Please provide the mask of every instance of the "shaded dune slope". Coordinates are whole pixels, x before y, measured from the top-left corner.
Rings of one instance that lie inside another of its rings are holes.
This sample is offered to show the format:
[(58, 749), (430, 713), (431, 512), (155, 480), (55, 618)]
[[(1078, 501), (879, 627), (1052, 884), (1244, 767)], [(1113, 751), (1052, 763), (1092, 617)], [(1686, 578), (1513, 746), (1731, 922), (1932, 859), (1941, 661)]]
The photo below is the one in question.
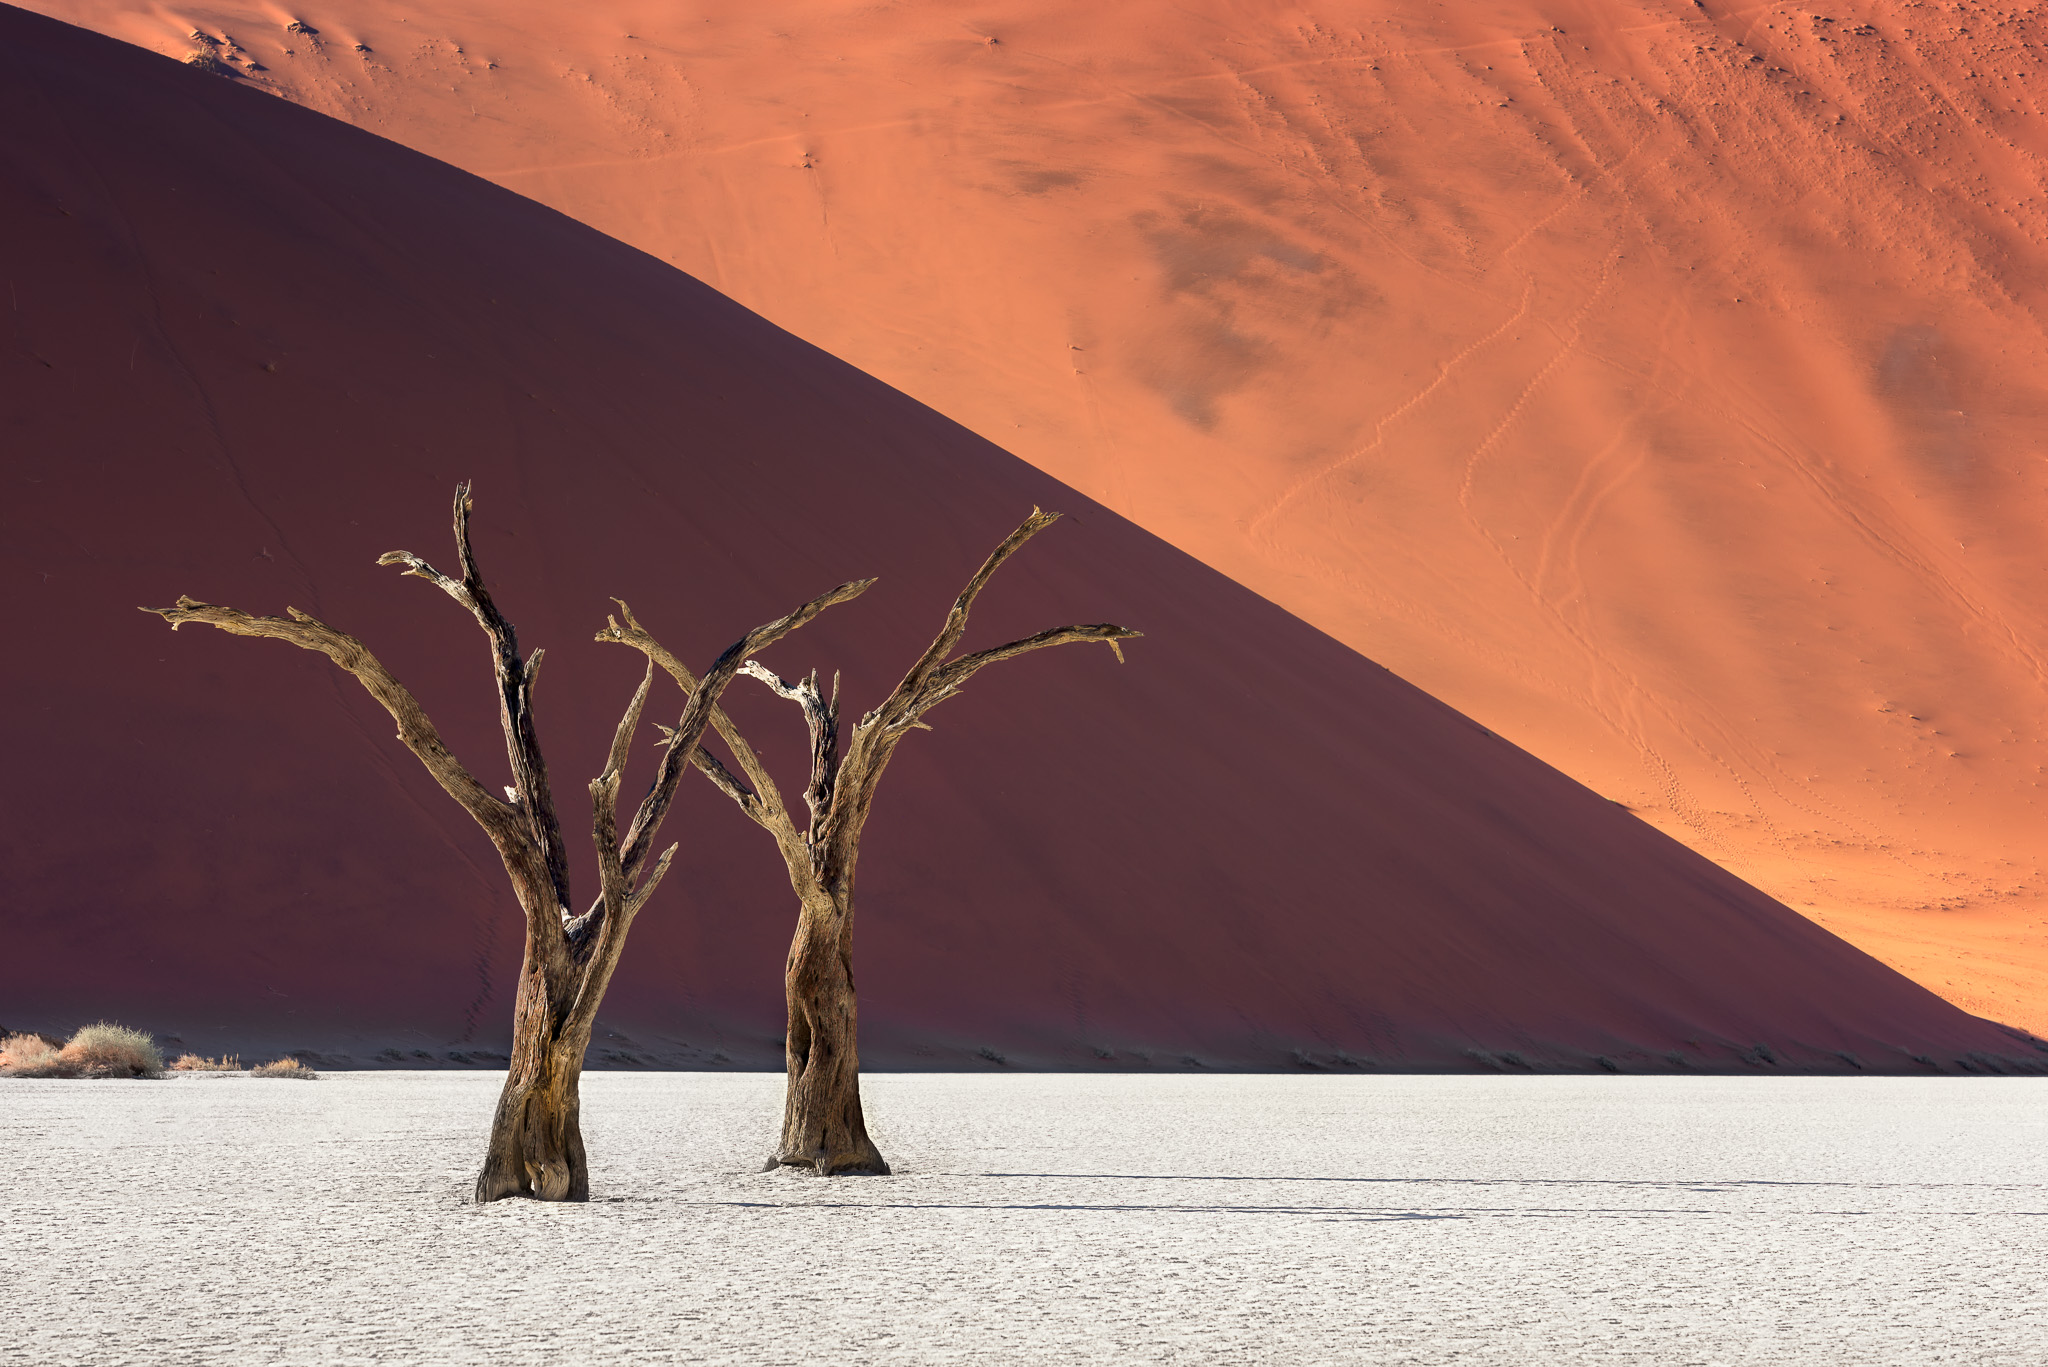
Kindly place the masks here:
[(39, 0), (55, 13), (175, 55), (203, 46), (251, 81), (491, 178), (654, 254), (1002, 445), (1279, 603), (1968, 1008), (2048, 1031), (2048, 887), (2041, 784), (2048, 769), (2048, 598), (2042, 594), (2048, 218), (2048, 23), (2039, 6), (1896, 0), (1728, 5), (1720, 0), (1510, 0), (1481, 6), (1396, 0), (844, 5), (808, 0), (738, 7), (600, 0), (569, 10), (522, 0), (323, 0), (290, 10), (248, 1)]
[[(335, 121), (79, 29), (0, 8), (0, 236), (12, 267), (0, 390), (6, 576), (4, 893), (10, 916), (0, 1004), (17, 1026), (112, 1012), (204, 1048), (284, 1044), (338, 1057), (488, 1057), (506, 1031), (518, 922), (487, 844), (391, 738), (389, 720), (323, 660), (278, 644), (166, 628), (133, 608), (186, 593), (263, 612), (294, 604), (369, 641), (486, 784), (504, 781), (481, 639), (442, 596), (371, 562), (394, 546), (445, 558), (450, 486), (476, 480), (480, 557), (526, 648), (549, 648), (540, 718), (561, 809), (576, 813), (637, 663), (589, 639), (616, 593), (678, 651), (702, 662), (747, 627), (852, 574), (880, 574), (879, 587), (774, 650), (782, 672), (841, 667), (856, 711), (878, 696), (927, 638), (966, 570), (1034, 502), (1068, 511), (984, 596), (971, 645), (1067, 620), (1124, 620), (1148, 632), (1121, 669), (1102, 650), (1046, 652), (984, 675), (897, 758), (867, 842), (859, 952), (868, 1058), (876, 1066), (988, 1066), (981, 1051), (1038, 1066), (1460, 1065), (1512, 1051), (1533, 1067), (1783, 1066), (1908, 1068), (2033, 1052), (2016, 1033), (1968, 1016), (1323, 634), (958, 426), (647, 256), (504, 190)], [(686, 846), (617, 977), (595, 1062), (760, 1063), (773, 1057), (791, 899), (761, 834), (693, 778), (669, 828)], [(802, 751), (790, 708), (736, 689), (739, 722), (786, 773)]]

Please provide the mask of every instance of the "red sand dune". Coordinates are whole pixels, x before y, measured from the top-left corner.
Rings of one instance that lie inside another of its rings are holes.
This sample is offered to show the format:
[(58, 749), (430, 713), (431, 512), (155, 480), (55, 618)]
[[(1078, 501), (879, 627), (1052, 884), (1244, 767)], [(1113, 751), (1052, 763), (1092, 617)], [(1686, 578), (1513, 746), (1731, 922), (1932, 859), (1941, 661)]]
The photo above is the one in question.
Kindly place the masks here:
[(2048, 1030), (2048, 895), (2040, 786), (2048, 765), (2048, 481), (2045, 477), (2048, 22), (2034, 6), (1879, 1), (1733, 5), (1720, 0), (1508, 0), (1492, 4), (1069, 3), (688, 5), (646, 0), (230, 3), (40, 0), (49, 12), (179, 56), (198, 28), (254, 82), (491, 178), (659, 256), (993, 440), (1291, 610), (1970, 1009)]
[[(975, 1066), (983, 1048), (1027, 1064), (1288, 1066), (1295, 1056), (1426, 1068), (1514, 1050), (1536, 1067), (1765, 1066), (1759, 1044), (1784, 1066), (1908, 1068), (2043, 1047), (1962, 1012), (1340, 644), (966, 430), (634, 249), (481, 180), (266, 94), (19, 10), (0, 9), (0, 238), (11, 266), (0, 414), (7, 449), (4, 880), (9, 922), (0, 1004), (16, 1027), (111, 1013), (206, 1052), (275, 1043), (333, 1055), (490, 1050), (505, 1034), (517, 920), (485, 841), (392, 739), (389, 720), (324, 660), (275, 644), (167, 628), (134, 608), (190, 594), (263, 611), (295, 604), (368, 639), (487, 782), (503, 781), (482, 641), (441, 595), (372, 561), (394, 546), (444, 556), (451, 485), (476, 479), (480, 556), (526, 645), (550, 648), (540, 718), (564, 811), (599, 759), (639, 661), (589, 642), (615, 592), (683, 653), (703, 661), (743, 629), (852, 574), (880, 574), (880, 586), (774, 650), (782, 670), (843, 667), (855, 709), (884, 689), (929, 636), (965, 571), (1035, 502), (1070, 512), (983, 596), (975, 642), (1075, 619), (1128, 621), (1149, 633), (1120, 668), (1102, 651), (1050, 651), (985, 674), (895, 761), (867, 842), (860, 957), (869, 1061), (880, 1066)], [(670, 823), (686, 852), (634, 935), (596, 1061), (764, 1062), (772, 1057), (791, 898), (761, 834), (694, 778)], [(788, 706), (753, 689), (733, 709), (774, 763), (796, 764), (803, 745)]]

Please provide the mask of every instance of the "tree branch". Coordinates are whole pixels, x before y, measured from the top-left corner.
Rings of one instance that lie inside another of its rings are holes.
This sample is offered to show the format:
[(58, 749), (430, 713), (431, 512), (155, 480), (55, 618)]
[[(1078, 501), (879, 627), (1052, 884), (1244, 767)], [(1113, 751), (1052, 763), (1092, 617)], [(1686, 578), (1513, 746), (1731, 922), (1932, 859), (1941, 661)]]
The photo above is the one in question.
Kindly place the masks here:
[(1034, 506), (1032, 513), (994, 550), (971, 578), (949, 611), (944, 624), (932, 643), (890, 695), (870, 716), (880, 715), (887, 717), (906, 704), (926, 687), (930, 677), (957, 645), (964, 634), (973, 602), (998, 568), (1031, 538), (1057, 520), (1061, 514), (1047, 513)]
[[(718, 710), (718, 699), (749, 657), (810, 622), (828, 608), (857, 597), (876, 581), (870, 579), (846, 583), (803, 605), (786, 616), (757, 628), (727, 649), (691, 689), (680, 719), (673, 731), (655, 781), (639, 808), (620, 847), (622, 873), (630, 885), (673, 799), (685, 765), (690, 762)], [(643, 631), (630, 636), (612, 625), (597, 639), (625, 641), (639, 647)], [(641, 646), (655, 659), (653, 649)], [(679, 662), (671, 672), (682, 669)]]
[[(769, 824), (770, 817), (761, 799), (743, 780), (732, 774), (712, 752), (700, 744), (691, 761), (722, 792), (732, 799), (751, 818), (761, 824)], [(663, 734), (663, 740), (657, 743), (660, 747), (672, 744), (676, 734), (673, 728), (657, 723), (657, 727)]]
[[(174, 630), (187, 623), (202, 623), (235, 635), (275, 639), (327, 655), (338, 666), (353, 675), (397, 723), (397, 738), (417, 757), (435, 781), (479, 823), (498, 850), (518, 890), (530, 883), (538, 853), (522, 810), (491, 794), (452, 754), (416, 699), (359, 640), (291, 607), (286, 618), (259, 616), (181, 596), (175, 607), (140, 609), (166, 618)], [(550, 916), (552, 923), (559, 927), (559, 916)], [(548, 910), (558, 912), (558, 900)]]
[(811, 743), (812, 770), (804, 795), (811, 817), (809, 832), (815, 835), (830, 807), (839, 766), (838, 699), (839, 677), (835, 672), (831, 699), (827, 701), (820, 691), (815, 669), (806, 680), (792, 685), (758, 662), (749, 659), (740, 671), (760, 680), (780, 696), (798, 704), (805, 720)]
[(616, 802), (623, 772), (630, 755), (631, 740), (638, 727), (654, 673), (653, 661), (649, 661), (642, 679), (621, 717), (604, 769), (590, 785), (593, 808), (593, 839), (597, 849), (600, 871), (600, 898), (590, 911), (568, 923), (565, 933), (570, 944), (580, 951), (594, 927), (603, 924), (597, 913), (602, 910), (609, 915), (624, 905), (627, 892), (622, 869), (615, 881), (611, 872), (620, 863), (616, 838)]
[(469, 518), (473, 503), (469, 482), (457, 485), (452, 508), (461, 579), (450, 578), (410, 551), (393, 551), (379, 557), (378, 564), (405, 564), (403, 573), (433, 582), (472, 614), (489, 639), (498, 688), (503, 732), (519, 806), (527, 819), (533, 841), (543, 855), (563, 920), (569, 893), (566, 854), (534, 723), (532, 694), (544, 653), (538, 649), (522, 663), (514, 629), (493, 602), (476, 563), (469, 531)]
[(1122, 661), (1119, 642), (1143, 634), (1111, 623), (1060, 627), (946, 662), (964, 634), (972, 604), (993, 574), (1018, 548), (1059, 517), (1036, 508), (990, 555), (957, 598), (936, 638), (888, 698), (858, 722), (840, 766), (829, 812), (823, 822), (814, 822), (813, 841), (820, 872), (827, 880), (850, 875), (860, 835), (879, 780), (897, 744), (910, 728), (928, 729), (920, 719), (924, 712), (958, 693), (969, 678), (989, 664), (1049, 646), (1092, 640), (1105, 641)]
[(615, 777), (622, 773), (629, 756), (632, 734), (638, 727), (653, 677), (654, 663), (650, 660), (642, 680), (630, 701), (615, 732), (614, 742), (608, 756), (606, 767), (601, 777)]
[(966, 655), (943, 666), (933, 674), (924, 696), (914, 707), (908, 720), (900, 724), (914, 726), (925, 711), (957, 694), (969, 679), (987, 665), (1040, 649), (1067, 644), (1100, 641), (1108, 646), (1121, 664), (1124, 660), (1119, 641), (1143, 637), (1142, 632), (1111, 624), (1091, 624), (1053, 628), (1006, 644)]
[[(731, 751), (745, 776), (745, 783), (730, 773), (710, 751), (700, 746), (688, 759), (719, 788), (735, 801), (749, 817), (782, 839), (782, 827), (792, 836), (796, 835), (778, 788), (757, 755), (722, 708), (713, 709), (712, 726)], [(614, 598), (627, 625), (622, 628), (617, 619), (608, 617), (607, 626), (596, 635), (599, 642), (626, 644), (640, 650), (672, 676), (686, 694), (697, 688), (697, 676), (639, 624), (624, 600)], [(664, 742), (673, 752), (674, 730), (663, 725)]]
[(594, 950), (565, 1018), (563, 1034), (572, 1036), (588, 1030), (620, 958), (630, 926), (667, 873), (678, 845), (672, 844), (662, 853), (638, 890), (631, 888), (620, 860), (611, 808), (616, 799), (617, 777), (613, 775), (608, 793), (600, 794), (604, 779), (593, 781), (594, 824), (600, 862), (600, 905), (605, 912)]

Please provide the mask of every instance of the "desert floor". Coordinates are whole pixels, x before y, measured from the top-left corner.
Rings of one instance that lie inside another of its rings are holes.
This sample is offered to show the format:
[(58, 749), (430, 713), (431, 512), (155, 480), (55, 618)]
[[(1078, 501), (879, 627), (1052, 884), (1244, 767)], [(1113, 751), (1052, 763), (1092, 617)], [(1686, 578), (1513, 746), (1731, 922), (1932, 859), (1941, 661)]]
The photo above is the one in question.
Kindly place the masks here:
[(215, 1075), (146, 1082), (0, 1082), (0, 1138), (13, 1168), (0, 1199), (0, 1284), (10, 1310), (0, 1344), (4, 1362), (1080, 1362), (1855, 1364), (2040, 1364), (2048, 1317), (2037, 1279), (2048, 1244), (2048, 1079), (1964, 1079), (887, 1075), (866, 1081), (873, 1128), (897, 1176), (826, 1181), (791, 1172), (755, 1173), (776, 1121), (780, 1079), (764, 1074), (597, 1074), (584, 1082), (594, 1198), (587, 1206), (469, 1205), (465, 1196), (500, 1079), (493, 1074), (334, 1074), (314, 1084)]

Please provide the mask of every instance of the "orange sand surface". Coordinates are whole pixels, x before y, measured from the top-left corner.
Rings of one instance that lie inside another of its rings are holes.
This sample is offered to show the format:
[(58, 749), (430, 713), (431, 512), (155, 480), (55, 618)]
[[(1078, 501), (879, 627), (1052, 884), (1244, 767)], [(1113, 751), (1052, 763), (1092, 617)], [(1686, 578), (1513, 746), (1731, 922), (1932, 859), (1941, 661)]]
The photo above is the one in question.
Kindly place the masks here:
[(36, 8), (175, 56), (206, 46), (250, 81), (484, 175), (650, 252), (1005, 446), (1316, 624), (1973, 1011), (2048, 1030), (2048, 928), (2040, 783), (2048, 760), (2048, 453), (2043, 444), (2048, 20), (2020, 5), (1554, 0), (1550, 3), (832, 5), (313, 0), (303, 6), (37, 0)]

